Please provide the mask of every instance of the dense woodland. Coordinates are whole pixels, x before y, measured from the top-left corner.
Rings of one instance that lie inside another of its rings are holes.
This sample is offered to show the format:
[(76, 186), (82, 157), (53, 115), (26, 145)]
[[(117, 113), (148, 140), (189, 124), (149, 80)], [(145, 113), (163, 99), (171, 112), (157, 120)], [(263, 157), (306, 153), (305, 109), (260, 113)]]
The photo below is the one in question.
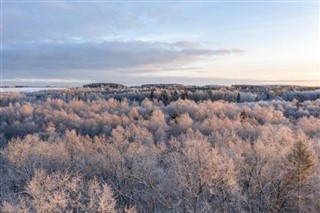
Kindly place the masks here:
[(26, 94), (0, 93), (0, 212), (160, 212), (300, 212), (320, 212), (320, 90), (310, 90), (285, 87), (278, 87), (186, 88), (176, 87), (164, 88), (152, 86), (137, 88), (83, 88), (41, 92)]

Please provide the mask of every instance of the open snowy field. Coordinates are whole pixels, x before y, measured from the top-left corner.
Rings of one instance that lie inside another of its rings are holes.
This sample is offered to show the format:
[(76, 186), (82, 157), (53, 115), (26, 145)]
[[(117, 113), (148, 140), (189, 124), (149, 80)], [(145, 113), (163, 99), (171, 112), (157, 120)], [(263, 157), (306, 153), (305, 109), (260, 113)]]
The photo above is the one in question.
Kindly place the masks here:
[(65, 88), (51, 87), (22, 87), (20, 88), (0, 88), (0, 92), (7, 92), (24, 93), (28, 93), (37, 92), (45, 90), (61, 90)]

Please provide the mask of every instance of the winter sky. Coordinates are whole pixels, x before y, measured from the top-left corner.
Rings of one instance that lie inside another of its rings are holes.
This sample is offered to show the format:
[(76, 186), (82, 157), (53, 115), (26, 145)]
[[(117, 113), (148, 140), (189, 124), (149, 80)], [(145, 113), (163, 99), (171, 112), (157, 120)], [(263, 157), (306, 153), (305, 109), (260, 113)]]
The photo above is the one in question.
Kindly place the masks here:
[(26, 1), (2, 0), (1, 17), (2, 51), (2, 85), (80, 85), (91, 82), (113, 82), (134, 85), (146, 83), (177, 83), (202, 85), (211, 84), (223, 84), (227, 85), (239, 83), (258, 84), (280, 84), (319, 85), (319, 1), (213, 1), (209, 2), (199, 1), (128, 1), (124, 2), (92, 1)]

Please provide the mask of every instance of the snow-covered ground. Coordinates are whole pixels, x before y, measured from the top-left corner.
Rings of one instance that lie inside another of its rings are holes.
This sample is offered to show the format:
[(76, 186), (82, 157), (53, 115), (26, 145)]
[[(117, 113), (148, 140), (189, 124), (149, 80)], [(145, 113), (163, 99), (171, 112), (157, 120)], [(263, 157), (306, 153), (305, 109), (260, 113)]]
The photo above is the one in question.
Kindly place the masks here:
[(37, 92), (43, 90), (61, 90), (65, 88), (51, 87), (23, 87), (21, 88), (0, 88), (0, 92), (11, 92), (22, 93), (26, 93)]

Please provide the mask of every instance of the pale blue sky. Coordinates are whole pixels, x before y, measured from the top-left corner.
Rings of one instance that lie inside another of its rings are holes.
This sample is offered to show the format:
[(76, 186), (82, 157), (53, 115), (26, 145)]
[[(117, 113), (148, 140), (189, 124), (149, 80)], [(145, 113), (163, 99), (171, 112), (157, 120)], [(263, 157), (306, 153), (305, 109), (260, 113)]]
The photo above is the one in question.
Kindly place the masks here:
[(157, 83), (212, 84), (224, 84), (228, 85), (238, 83), (265, 84), (290, 84), (319, 85), (319, 2), (294, 2), (286, 1), (260, 2), (256, 1), (236, 2), (217, 1), (213, 2), (187, 2), (183, 1), (153, 2), (109, 2), (31, 1), (25, 2), (3, 1), (1, 26), (2, 38), (2, 85), (79, 85), (90, 82), (114, 82), (132, 85), (147, 83)]

